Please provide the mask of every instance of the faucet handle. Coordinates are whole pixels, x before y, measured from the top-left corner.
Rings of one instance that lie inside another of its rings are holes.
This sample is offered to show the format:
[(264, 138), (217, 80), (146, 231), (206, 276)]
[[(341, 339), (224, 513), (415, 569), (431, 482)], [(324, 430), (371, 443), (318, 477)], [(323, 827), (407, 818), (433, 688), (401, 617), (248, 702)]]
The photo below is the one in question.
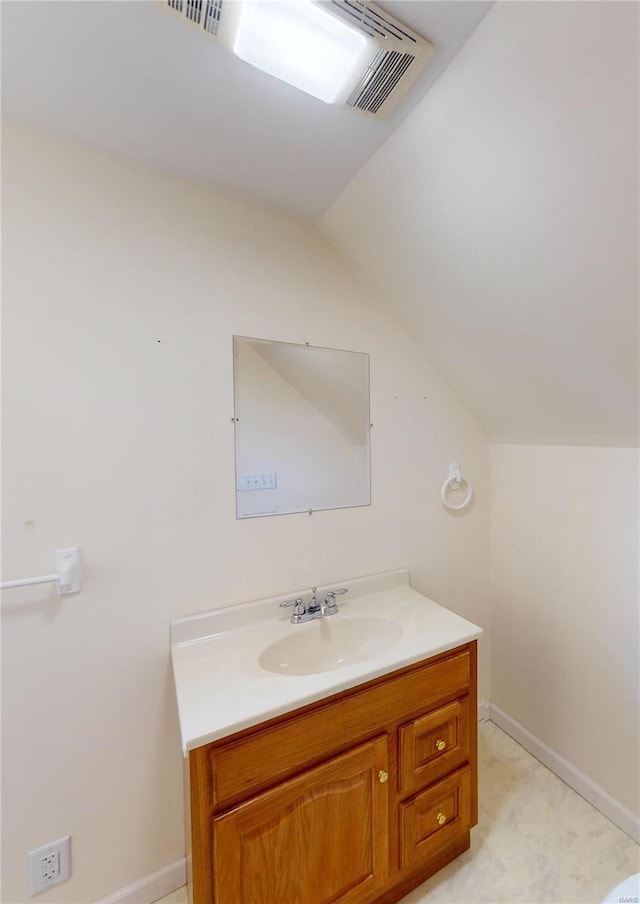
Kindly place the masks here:
[(297, 598), (295, 599), (285, 600), (279, 603), (279, 607), (294, 607), (294, 615), (299, 615), (304, 614), (304, 600), (301, 598)]
[(341, 595), (348, 592), (348, 588), (338, 588), (333, 590), (329, 590), (326, 594), (324, 607), (326, 615), (332, 615), (338, 612), (338, 608), (336, 602), (336, 596)]

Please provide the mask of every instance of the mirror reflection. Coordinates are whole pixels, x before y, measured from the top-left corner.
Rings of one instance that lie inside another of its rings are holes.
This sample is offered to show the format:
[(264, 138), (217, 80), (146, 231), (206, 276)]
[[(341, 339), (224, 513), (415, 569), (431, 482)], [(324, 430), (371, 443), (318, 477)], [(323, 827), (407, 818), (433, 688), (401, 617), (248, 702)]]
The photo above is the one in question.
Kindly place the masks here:
[(234, 341), (234, 380), (236, 459), (236, 497), (238, 518), (366, 505), (370, 504), (370, 453), (369, 358), (368, 354), (235, 336)]

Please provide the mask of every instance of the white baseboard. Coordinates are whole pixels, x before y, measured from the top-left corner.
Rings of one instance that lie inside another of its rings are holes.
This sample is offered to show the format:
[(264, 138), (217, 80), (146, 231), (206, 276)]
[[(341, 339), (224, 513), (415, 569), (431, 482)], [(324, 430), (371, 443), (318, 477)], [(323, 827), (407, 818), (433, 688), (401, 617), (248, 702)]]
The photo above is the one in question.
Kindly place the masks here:
[(186, 884), (186, 869), (184, 857), (153, 873), (112, 893), (98, 902), (98, 904), (152, 904), (167, 895)]
[(482, 700), (484, 701), (478, 701), (478, 721), (485, 721), (490, 719), (490, 702)]
[(584, 773), (575, 767), (515, 719), (494, 704), (489, 704), (489, 719), (508, 734), (530, 753), (636, 842), (640, 844), (640, 818), (610, 795)]

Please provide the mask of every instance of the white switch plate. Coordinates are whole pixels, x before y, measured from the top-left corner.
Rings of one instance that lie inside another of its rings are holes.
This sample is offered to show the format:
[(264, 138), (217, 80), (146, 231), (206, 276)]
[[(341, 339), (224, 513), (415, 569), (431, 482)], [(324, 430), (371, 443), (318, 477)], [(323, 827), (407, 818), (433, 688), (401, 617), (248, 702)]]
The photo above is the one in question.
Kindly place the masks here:
[(32, 896), (52, 886), (69, 879), (71, 874), (70, 844), (71, 839), (69, 835), (28, 853), (29, 892)]
[(237, 490), (241, 492), (258, 490), (277, 489), (277, 475), (274, 471), (270, 473), (252, 474), (239, 474), (237, 477)]

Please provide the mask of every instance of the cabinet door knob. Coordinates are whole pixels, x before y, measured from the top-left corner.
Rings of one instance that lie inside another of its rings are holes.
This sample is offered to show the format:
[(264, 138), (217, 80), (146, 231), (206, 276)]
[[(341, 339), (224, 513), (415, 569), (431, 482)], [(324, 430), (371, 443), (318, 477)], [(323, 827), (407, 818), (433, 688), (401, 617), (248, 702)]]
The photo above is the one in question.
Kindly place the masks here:
[(443, 825), (446, 821), (446, 817), (444, 813), (440, 812), (437, 813), (436, 819), (439, 825)]
[(435, 745), (438, 751), (440, 751), (444, 750), (446, 746), (446, 742), (442, 739), (438, 739), (435, 741)]
[(388, 779), (388, 773), (384, 770), (380, 770), (378, 773), (378, 779), (380, 783), (385, 783)]

